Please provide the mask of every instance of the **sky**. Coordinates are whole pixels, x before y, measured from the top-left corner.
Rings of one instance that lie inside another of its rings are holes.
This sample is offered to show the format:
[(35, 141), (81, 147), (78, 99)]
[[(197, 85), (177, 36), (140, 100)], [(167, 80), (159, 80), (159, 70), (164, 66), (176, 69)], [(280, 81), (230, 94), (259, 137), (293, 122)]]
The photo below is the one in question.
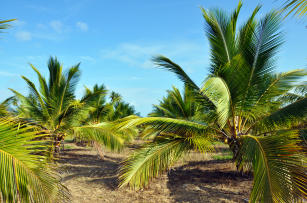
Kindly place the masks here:
[[(0, 11), (0, 19), (8, 19), (17, 18), (12, 27), (0, 35), (0, 102), (13, 95), (7, 88), (12, 88), (24, 94), (29, 93), (26, 84), (19, 76), (23, 75), (37, 82), (35, 72), (30, 68), (29, 63), (33, 64), (43, 75), (48, 76), (47, 62), (50, 56), (56, 56), (66, 69), (80, 62), (81, 78), (76, 90), (77, 97), (81, 97), (84, 91), (84, 86), (91, 87), (95, 84), (105, 84), (109, 90), (115, 91), (121, 94), (124, 100), (134, 105), (137, 111), (146, 116), (152, 109), (152, 104), (158, 104), (162, 97), (166, 95), (166, 90), (174, 86), (182, 88), (182, 83), (171, 73), (156, 67), (151, 60), (153, 56), (160, 55), (167, 56), (182, 67), (199, 86), (206, 77), (210, 62), (209, 51), (209, 45), (204, 33), (204, 21), (201, 14), (200, 7), (208, 8), (220, 8), (230, 12), (237, 6), (238, 0), (131, 0), (127, 1), (121, 0), (108, 1), (104, 0), (55, 0), (51, 1), (31, 0), (24, 1), (18, 0), (2, 1)], [(282, 27), (285, 42), (277, 56), (277, 72), (307, 67), (307, 36), (306, 21), (292, 17), (283, 20)], [(284, 0), (245, 0), (239, 18), (239, 23), (244, 22), (258, 4), (263, 5), (257, 17), (259, 18), (272, 9), (280, 9)]]

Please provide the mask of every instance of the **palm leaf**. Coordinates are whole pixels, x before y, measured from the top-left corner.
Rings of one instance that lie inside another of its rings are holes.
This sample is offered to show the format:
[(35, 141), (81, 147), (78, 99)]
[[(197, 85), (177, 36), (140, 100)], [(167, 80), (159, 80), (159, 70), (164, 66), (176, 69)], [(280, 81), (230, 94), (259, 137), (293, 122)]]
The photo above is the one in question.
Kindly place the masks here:
[(240, 152), (245, 163), (253, 163), (254, 180), (253, 187), (250, 198), (250, 202), (293, 202), (298, 198), (306, 198), (307, 194), (307, 190), (306, 185), (307, 177), (305, 168), (303, 164), (304, 157), (303, 150), (298, 144), (300, 140), (298, 138), (298, 132), (294, 131), (290, 131), (286, 132), (281, 132), (277, 135), (260, 137), (247, 135), (242, 138), (243, 145)]
[(4, 202), (53, 202), (57, 200), (68, 200), (68, 191), (64, 186), (59, 183), (59, 178), (54, 171), (50, 170), (47, 163), (47, 158), (43, 155), (45, 147), (42, 145), (41, 141), (34, 141), (39, 138), (45, 135), (37, 131), (33, 128), (25, 126), (8, 119), (0, 119), (0, 169), (1, 173), (0, 180), (0, 196)]

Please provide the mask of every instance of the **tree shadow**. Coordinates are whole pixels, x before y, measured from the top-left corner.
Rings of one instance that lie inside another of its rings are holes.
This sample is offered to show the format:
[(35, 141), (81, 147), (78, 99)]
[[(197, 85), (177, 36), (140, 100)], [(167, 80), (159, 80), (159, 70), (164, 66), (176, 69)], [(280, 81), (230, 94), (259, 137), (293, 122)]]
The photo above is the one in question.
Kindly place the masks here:
[[(169, 171), (168, 176), (168, 181), (167, 185), (175, 202), (224, 202), (228, 200), (236, 202), (244, 202), (248, 197), (250, 187), (252, 179), (251, 175), (245, 175), (235, 171), (230, 167), (232, 163), (228, 160), (212, 160), (208, 161), (190, 162), (183, 166), (177, 167)], [(242, 191), (242, 185), (244, 189)]]
[(63, 165), (60, 169), (60, 173), (65, 173), (65, 175), (62, 179), (62, 182), (66, 183), (65, 182), (75, 178), (85, 178), (86, 182), (105, 185), (108, 188), (113, 190), (117, 188), (118, 182), (117, 173), (118, 175), (119, 164), (121, 160), (120, 158), (116, 158), (108, 156), (105, 156), (103, 160), (99, 158), (99, 156), (92, 154), (76, 154), (75, 152), (81, 149), (67, 149), (61, 154), (61, 158), (57, 162)]

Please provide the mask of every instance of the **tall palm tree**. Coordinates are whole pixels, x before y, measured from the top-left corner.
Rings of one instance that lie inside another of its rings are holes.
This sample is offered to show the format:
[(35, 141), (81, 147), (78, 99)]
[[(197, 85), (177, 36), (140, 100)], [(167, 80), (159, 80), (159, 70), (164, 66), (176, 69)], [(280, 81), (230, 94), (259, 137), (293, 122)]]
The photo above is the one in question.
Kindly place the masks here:
[(194, 98), (202, 107), (205, 118), (194, 121), (179, 118), (151, 117), (143, 118), (132, 116), (117, 126), (121, 129), (133, 126), (147, 126), (156, 132), (156, 136), (152, 142), (145, 144), (142, 148), (135, 151), (124, 163), (120, 171), (121, 186), (128, 185), (135, 188), (145, 187), (151, 179), (161, 174), (190, 150), (197, 149), (202, 152), (210, 151), (213, 147), (212, 140), (224, 140), (232, 151), (239, 170), (252, 170), (254, 177), (253, 187), (250, 198), (250, 202), (292, 202), (298, 199), (306, 198), (306, 185), (307, 179), (305, 167), (305, 152), (299, 144), (299, 132), (295, 125), (307, 116), (307, 98), (305, 97), (287, 105), (278, 99), (289, 92), (300, 78), (306, 75), (305, 70), (295, 70), (278, 74), (274, 73), (275, 68), (274, 57), (282, 42), (282, 35), (279, 30), (280, 22), (278, 15), (274, 12), (270, 12), (257, 22), (255, 16), (261, 7), (256, 7), (251, 15), (241, 27), (237, 28), (237, 20), (242, 5), (240, 1), (237, 8), (230, 15), (220, 10), (202, 10), (206, 25), (206, 32), (210, 45), (211, 62), (209, 75), (201, 87), (195, 84), (179, 65), (164, 56), (158, 56), (153, 60), (156, 64), (174, 73), (190, 88)]

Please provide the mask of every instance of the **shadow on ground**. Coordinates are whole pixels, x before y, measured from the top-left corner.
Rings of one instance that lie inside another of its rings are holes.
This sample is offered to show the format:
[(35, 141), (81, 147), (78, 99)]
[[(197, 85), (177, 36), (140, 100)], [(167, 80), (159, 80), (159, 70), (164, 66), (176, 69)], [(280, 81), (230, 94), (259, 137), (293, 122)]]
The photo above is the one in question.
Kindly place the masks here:
[(111, 157), (106, 155), (103, 160), (99, 158), (99, 156), (91, 154), (83, 154), (82, 151), (87, 151), (87, 149), (81, 149), (66, 149), (61, 155), (61, 159), (57, 162), (66, 166), (62, 168), (60, 172), (70, 174), (64, 177), (63, 177), (62, 181), (65, 182), (71, 179), (76, 178), (82, 178), (88, 182), (98, 184), (102, 184), (110, 189), (116, 189), (118, 184), (117, 173), (119, 168), (119, 164), (121, 160), (120, 158)]
[(190, 162), (183, 166), (172, 169), (168, 174), (168, 181), (167, 185), (170, 190), (170, 194), (176, 202), (226, 202), (230, 201), (235, 202), (246, 202), (250, 189), (252, 179), (251, 176), (242, 174), (234, 170), (234, 166), (232, 162), (228, 160), (210, 160), (206, 161)]
[(78, 147), (73, 149), (65, 149), (61, 154), (61, 159), (58, 160), (63, 176), (62, 181), (69, 189), (73, 196), (73, 202), (163, 202), (245, 202), (242, 200), (248, 198), (251, 184), (251, 177), (242, 175), (234, 170), (234, 166), (229, 160), (209, 161), (191, 161), (182, 166), (176, 167), (171, 170), (165, 175), (154, 180), (147, 189), (136, 191), (132, 190), (127, 187), (118, 189), (118, 172), (120, 163), (127, 155), (129, 151), (121, 154), (115, 153), (106, 153), (104, 159), (100, 159), (96, 152), (90, 149)]

